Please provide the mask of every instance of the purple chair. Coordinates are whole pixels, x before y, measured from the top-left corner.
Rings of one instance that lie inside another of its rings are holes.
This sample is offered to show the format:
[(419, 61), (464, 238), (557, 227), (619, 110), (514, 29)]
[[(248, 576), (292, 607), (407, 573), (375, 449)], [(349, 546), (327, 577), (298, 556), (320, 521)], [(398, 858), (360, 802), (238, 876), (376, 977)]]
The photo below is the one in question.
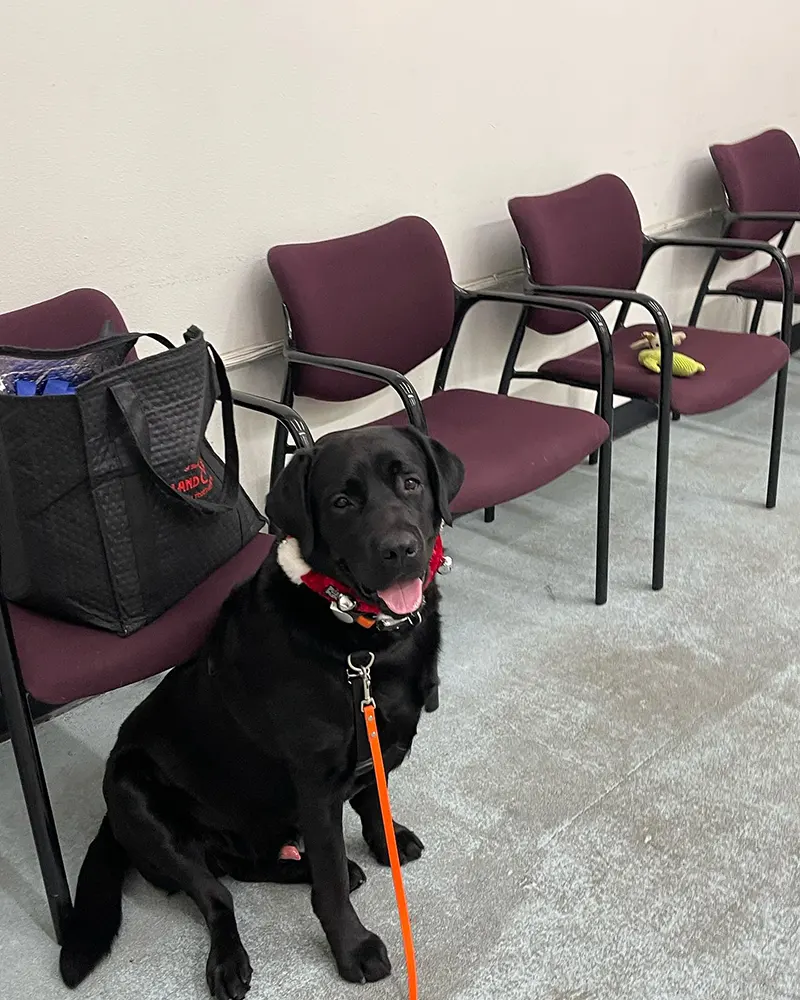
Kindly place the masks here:
[[(261, 533), (187, 596), (150, 625), (125, 638), (107, 632), (50, 618), (0, 599), (0, 689), (56, 936), (60, 943), (71, 908), (71, 898), (45, 778), (34, 732), (30, 703), (32, 699), (46, 706), (58, 706), (120, 687), (161, 672), (190, 658), (200, 647), (230, 590), (253, 575), (269, 552), (273, 538)], [(0, 344), (61, 348), (84, 343), (98, 337), (106, 322), (117, 332), (125, 332), (124, 322), (114, 303), (100, 291), (80, 289), (0, 317)], [(289, 407), (238, 392), (234, 400), (240, 405), (284, 420), (298, 446), (309, 446), (313, 441), (304, 422)]]
[[(756, 239), (652, 238), (643, 235), (635, 199), (623, 181), (615, 175), (601, 175), (574, 187), (548, 195), (513, 198), (508, 205), (519, 235), (528, 279), (534, 292), (572, 296), (601, 308), (616, 300), (622, 304), (612, 335), (614, 359), (614, 392), (627, 397), (655, 402), (659, 405), (656, 466), (654, 543), (652, 585), (657, 590), (663, 586), (670, 426), (671, 415), (707, 413), (742, 399), (778, 372), (766, 506), (772, 508), (776, 501), (794, 291), (792, 272), (782, 251), (768, 243)], [(726, 252), (767, 253), (781, 278), (783, 313), (780, 338), (753, 337), (691, 326), (682, 328), (688, 332), (687, 353), (706, 366), (706, 372), (691, 379), (672, 379), (672, 329), (665, 311), (655, 299), (636, 290), (643, 268), (652, 255), (663, 247), (707, 247)], [(601, 357), (596, 347), (589, 348), (543, 364), (537, 376), (588, 388), (600, 387)], [(576, 318), (548, 310), (523, 308), (513, 340), (521, 343), (527, 327), (546, 334), (561, 333), (577, 325)], [(641, 367), (631, 346), (649, 327), (659, 333), (664, 361), (660, 377)], [(653, 318), (652, 324), (624, 325), (631, 304), (641, 305)]]
[[(274, 247), (269, 253), (269, 263), (283, 300), (287, 326), (287, 372), (282, 401), (290, 406), (298, 395), (329, 401), (356, 400), (376, 391), (372, 379), (394, 387), (405, 409), (374, 423), (399, 425), (408, 422), (442, 441), (465, 461), (466, 475), (463, 487), (451, 507), (456, 515), (484, 508), (487, 522), (493, 519), (495, 506), (530, 492), (559, 476), (600, 449), (595, 600), (599, 605), (607, 600), (608, 550), (613, 366), (609, 332), (602, 317), (592, 306), (548, 296), (466, 291), (454, 285), (445, 250), (433, 226), (419, 217), (404, 217), (367, 231), (327, 241)], [(596, 333), (602, 372), (599, 414), (471, 389), (444, 388), (462, 321), (471, 307), (483, 301), (545, 306), (577, 316), (576, 322), (588, 321)], [(420, 401), (405, 373), (441, 350), (432, 395)], [(274, 439), (272, 479), (282, 470), (287, 452), (285, 433), (279, 427)]]
[[(722, 231), (723, 237), (768, 241), (780, 236), (776, 247), (784, 250), (794, 223), (800, 220), (800, 156), (793, 139), (783, 130), (773, 129), (749, 139), (730, 145), (716, 144), (709, 148), (724, 188), (727, 202)], [(709, 262), (692, 309), (690, 324), (696, 325), (705, 297), (711, 295), (733, 295), (753, 300), (755, 304), (749, 332), (756, 333), (765, 301), (781, 302), (784, 292), (782, 273), (773, 260), (767, 267), (747, 277), (733, 280), (724, 288), (709, 288), (719, 260), (737, 260), (748, 256), (750, 251), (716, 249)], [(788, 260), (794, 277), (796, 302), (800, 283), (800, 255), (792, 255)]]

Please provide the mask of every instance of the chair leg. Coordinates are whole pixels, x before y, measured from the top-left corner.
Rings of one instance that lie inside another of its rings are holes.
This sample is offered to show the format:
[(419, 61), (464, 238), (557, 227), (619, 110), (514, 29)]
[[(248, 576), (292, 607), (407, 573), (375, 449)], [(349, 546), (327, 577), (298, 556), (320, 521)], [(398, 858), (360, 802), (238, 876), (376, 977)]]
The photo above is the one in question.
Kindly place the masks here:
[(73, 909), (55, 823), (26, 694), (23, 689), (18, 667), (14, 659), (5, 630), (0, 627), (0, 686), (11, 739), (57, 941), (62, 944), (67, 922)]
[(663, 589), (664, 579), (668, 479), (671, 414), (668, 406), (660, 405), (658, 419), (655, 498), (654, 536), (652, 586), (653, 591)]
[[(593, 465), (597, 464), (599, 457), (599, 450), (590, 454), (588, 458), (588, 464)], [(601, 398), (599, 390), (596, 395), (596, 402), (594, 411), (596, 415), (599, 415), (601, 407)]]
[(749, 333), (753, 334), (757, 333), (758, 328), (763, 309), (764, 303), (764, 299), (758, 299), (756, 303), (749, 329)]
[(610, 518), (611, 462), (612, 441), (610, 437), (599, 449), (598, 501), (597, 506), (596, 574), (595, 591), (595, 603), (600, 606), (606, 603), (608, 596), (609, 540)]
[(492, 523), (495, 519), (495, 506), (491, 506), (484, 509), (484, 519), (485, 523)]
[(788, 364), (778, 371), (774, 407), (771, 445), (766, 506), (768, 510), (776, 506), (784, 417), (788, 372)]

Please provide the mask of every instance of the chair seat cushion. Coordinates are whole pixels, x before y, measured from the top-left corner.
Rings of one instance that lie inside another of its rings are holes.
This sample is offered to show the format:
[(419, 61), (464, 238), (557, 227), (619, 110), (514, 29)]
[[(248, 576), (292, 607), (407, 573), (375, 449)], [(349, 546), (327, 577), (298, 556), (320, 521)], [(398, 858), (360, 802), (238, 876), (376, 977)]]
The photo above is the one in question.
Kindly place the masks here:
[(111, 690), (159, 673), (188, 659), (200, 649), (224, 601), (234, 587), (253, 576), (265, 559), (273, 543), (273, 535), (259, 534), (243, 549), (179, 602), (153, 622), (127, 637), (46, 617), (15, 605), (9, 605), (14, 637), (26, 688), (33, 697), (46, 704), (59, 705)]
[[(779, 338), (686, 327), (680, 327), (687, 332), (687, 340), (677, 349), (705, 365), (706, 371), (687, 378), (674, 377), (672, 383), (672, 409), (680, 413), (695, 414), (710, 412), (731, 404), (747, 396), (785, 365), (789, 358), (789, 349)], [(652, 330), (652, 325), (642, 324), (623, 328), (613, 333), (615, 376), (615, 392), (622, 395), (657, 400), (659, 395), (660, 376), (642, 367), (638, 361), (638, 352), (631, 349), (631, 345), (641, 338), (643, 331)], [(545, 363), (541, 368), (542, 372), (592, 387), (599, 386), (601, 366), (599, 346), (594, 345), (571, 355)]]
[[(528, 493), (560, 476), (596, 450), (608, 438), (608, 424), (595, 414), (579, 408), (559, 406), (468, 389), (454, 389), (438, 393), (422, 401), (430, 433), (463, 460), (466, 471), (463, 487), (451, 506), (453, 513), (463, 513), (502, 503)], [(407, 425), (406, 413), (402, 411), (373, 423)]]
[[(783, 296), (783, 281), (780, 271), (776, 262), (772, 260), (768, 266), (748, 277), (737, 279), (728, 284), (727, 289), (740, 295), (774, 301), (781, 301)], [(800, 255), (795, 255), (788, 258), (789, 263), (794, 277), (795, 301), (800, 301)]]

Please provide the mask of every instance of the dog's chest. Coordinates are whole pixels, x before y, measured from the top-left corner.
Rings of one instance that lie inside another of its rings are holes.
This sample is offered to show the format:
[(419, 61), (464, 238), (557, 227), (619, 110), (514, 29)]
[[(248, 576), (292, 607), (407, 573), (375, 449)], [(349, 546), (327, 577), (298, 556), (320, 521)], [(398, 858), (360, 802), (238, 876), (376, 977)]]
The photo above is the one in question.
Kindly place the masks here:
[[(379, 676), (373, 683), (373, 694), (376, 704), (376, 713), (379, 727), (382, 727), (381, 738), (382, 744), (387, 745), (387, 741), (393, 742), (410, 738), (415, 734), (420, 714), (420, 708), (416, 701), (408, 684), (399, 680), (387, 679), (382, 681)], [(358, 719), (359, 725), (364, 725), (363, 719)]]
[[(410, 748), (416, 733), (420, 711), (405, 685), (385, 682), (374, 687), (372, 692), (375, 703), (376, 719), (384, 766), (387, 772), (398, 766)], [(353, 710), (354, 720), (353, 735), (347, 756), (346, 777), (348, 784), (352, 781), (354, 790), (373, 781), (373, 769), (365, 719), (361, 708), (359, 692), (354, 699)]]

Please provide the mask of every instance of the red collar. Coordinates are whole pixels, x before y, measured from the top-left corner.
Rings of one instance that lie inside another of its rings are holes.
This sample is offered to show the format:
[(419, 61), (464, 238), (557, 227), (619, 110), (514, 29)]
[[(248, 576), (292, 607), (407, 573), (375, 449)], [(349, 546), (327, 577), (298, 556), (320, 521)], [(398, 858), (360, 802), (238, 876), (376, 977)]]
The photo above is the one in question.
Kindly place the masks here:
[[(400, 618), (394, 618), (382, 611), (379, 606), (363, 600), (354, 589), (326, 575), (313, 570), (303, 559), (296, 539), (288, 537), (278, 545), (278, 563), (293, 583), (302, 584), (329, 601), (332, 612), (343, 621), (356, 623), (367, 629), (377, 624), (382, 628), (395, 628), (402, 624), (419, 621), (419, 612)], [(436, 574), (440, 572), (449, 572), (451, 560), (444, 552), (441, 536), (437, 535), (422, 590), (427, 589)]]

